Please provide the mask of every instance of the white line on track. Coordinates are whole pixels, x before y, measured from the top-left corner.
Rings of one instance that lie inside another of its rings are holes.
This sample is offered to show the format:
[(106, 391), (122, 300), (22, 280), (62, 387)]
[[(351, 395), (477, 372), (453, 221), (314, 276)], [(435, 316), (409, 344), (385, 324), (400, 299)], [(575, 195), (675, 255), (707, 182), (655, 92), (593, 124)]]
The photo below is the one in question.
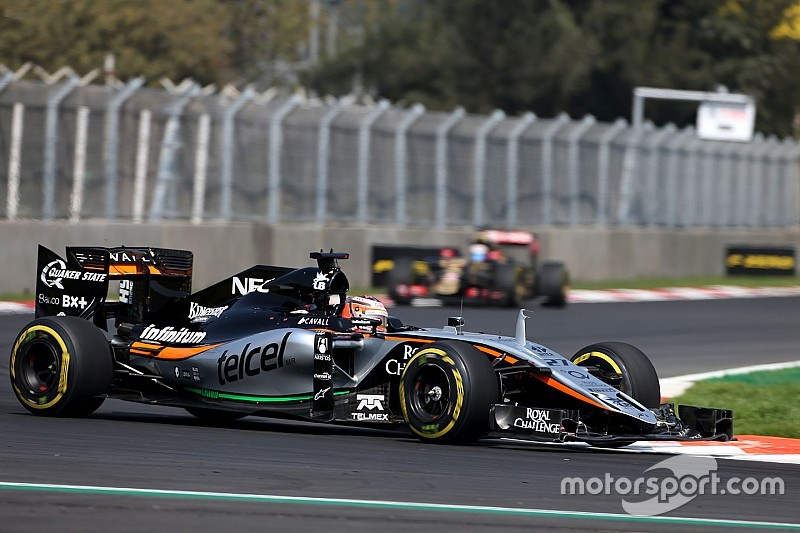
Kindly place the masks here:
[(485, 513), (575, 519), (614, 520), (618, 521), (683, 525), (722, 526), (779, 529), (792, 529), (800, 527), (800, 523), (787, 523), (743, 520), (702, 518), (667, 516), (637, 516), (625, 514), (529, 508), (522, 508), (416, 502), (406, 502), (387, 500), (373, 500), (237, 493), (135, 488), (11, 482), (0, 482), (0, 490), (19, 490), (73, 493), (161, 497), (168, 496), (174, 497), (248, 501), (266, 503), (290, 503), (314, 505), (329, 505), (382, 509), (427, 510), (433, 511)]

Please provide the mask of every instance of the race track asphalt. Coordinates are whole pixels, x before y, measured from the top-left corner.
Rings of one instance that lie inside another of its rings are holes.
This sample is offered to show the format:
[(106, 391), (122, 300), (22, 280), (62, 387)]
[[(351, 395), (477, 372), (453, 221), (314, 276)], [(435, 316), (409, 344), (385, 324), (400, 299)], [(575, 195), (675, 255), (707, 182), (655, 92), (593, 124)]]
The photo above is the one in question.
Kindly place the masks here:
[[(8, 354), (15, 335), (32, 316), (0, 316), (0, 532), (45, 529), (64, 531), (386, 531), (429, 530), (683, 531), (732, 529), (725, 520), (800, 523), (800, 465), (718, 460), (720, 478), (780, 476), (785, 485), (785, 495), (701, 495), (664, 516), (692, 521), (637, 521), (626, 517), (619, 494), (561, 495), (564, 476), (638, 478), (666, 456), (602, 450), (533, 446), (493, 440), (466, 447), (428, 446), (401, 432), (245, 418), (228, 426), (205, 426), (181, 410), (110, 400), (87, 419), (46, 419), (29, 415), (12, 396), (8, 378)], [(599, 340), (622, 340), (636, 345), (649, 354), (663, 377), (739, 366), (800, 359), (800, 298), (768, 298), (764, 299), (574, 305), (562, 310), (535, 307), (528, 323), (528, 336), (568, 356), (583, 346)], [(464, 309), (468, 329), (513, 335), (514, 310)], [(459, 309), (397, 308), (391, 312), (411, 324), (440, 325)], [(207, 492), (212, 494), (79, 490), (8, 487), (7, 482)], [(264, 499), (243, 501), (239, 494), (316, 498), (320, 500)], [(335, 501), (330, 498), (443, 505), (437, 508), (379, 503)], [(493, 511), (485, 507), (545, 510), (549, 512)], [(758, 523), (736, 530), (760, 529)]]

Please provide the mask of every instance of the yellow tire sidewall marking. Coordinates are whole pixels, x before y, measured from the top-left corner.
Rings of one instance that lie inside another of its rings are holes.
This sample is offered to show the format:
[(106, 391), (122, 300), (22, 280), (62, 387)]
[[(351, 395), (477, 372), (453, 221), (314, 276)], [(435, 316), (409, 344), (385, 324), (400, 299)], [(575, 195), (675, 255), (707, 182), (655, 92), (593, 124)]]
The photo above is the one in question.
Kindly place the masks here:
[(574, 364), (578, 365), (582, 362), (589, 360), (594, 357), (602, 360), (609, 364), (615, 372), (619, 374), (623, 374), (623, 373), (618, 363), (615, 361), (608, 355), (604, 353), (595, 351), (593, 352), (585, 353), (580, 356), (572, 361)]
[(458, 419), (463, 406), (464, 396), (464, 389), (462, 377), (460, 373), (455, 367), (455, 362), (444, 350), (434, 347), (426, 347), (421, 349), (410, 359), (405, 368), (403, 374), (407, 371), (419, 357), (425, 358), (432, 355), (438, 359), (450, 365), (452, 374), (456, 382), (456, 388), (457, 396), (450, 422), (444, 428), (432, 433), (419, 430), (409, 423), (403, 379), (401, 379), (399, 389), (401, 409), (404, 419), (411, 430), (418, 435), (426, 438), (433, 439), (438, 438), (448, 433), (456, 423)]
[[(47, 409), (53, 406), (62, 399), (67, 390), (68, 376), (68, 371), (70, 359), (70, 354), (60, 334), (50, 327), (42, 325), (36, 325), (27, 329), (19, 338), (12, 351), (10, 370), (13, 387), (18, 397), (27, 405), (34, 409)], [(33, 333), (40, 331), (50, 335), (50, 337), (56, 341), (61, 349), (61, 360), (58, 387), (55, 397), (47, 403), (41, 404), (32, 401), (23, 396), (16, 384), (15, 377), (15, 364), (19, 349), (22, 343)]]

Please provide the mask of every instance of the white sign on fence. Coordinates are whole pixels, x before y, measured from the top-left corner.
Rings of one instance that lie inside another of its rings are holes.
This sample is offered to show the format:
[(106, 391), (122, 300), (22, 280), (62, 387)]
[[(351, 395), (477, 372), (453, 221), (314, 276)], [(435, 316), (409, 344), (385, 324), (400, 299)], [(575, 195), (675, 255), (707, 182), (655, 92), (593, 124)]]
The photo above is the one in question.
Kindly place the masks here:
[(756, 111), (754, 103), (741, 103), (704, 101), (698, 106), (697, 121), (697, 134), (699, 138), (709, 140), (734, 141), (748, 142), (752, 141)]

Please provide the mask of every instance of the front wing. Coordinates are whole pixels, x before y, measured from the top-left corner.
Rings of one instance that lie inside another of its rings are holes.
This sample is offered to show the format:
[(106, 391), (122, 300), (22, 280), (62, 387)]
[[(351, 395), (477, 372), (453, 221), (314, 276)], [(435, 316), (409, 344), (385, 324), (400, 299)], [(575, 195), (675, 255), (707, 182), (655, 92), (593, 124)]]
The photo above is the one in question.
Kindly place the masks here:
[(733, 439), (733, 414), (730, 410), (679, 405), (676, 413), (674, 404), (666, 403), (652, 410), (656, 415), (658, 423), (651, 431), (639, 433), (604, 431), (589, 427), (583, 422), (579, 411), (547, 408), (534, 408), (503, 404), (497, 404), (492, 407), (490, 419), (492, 433), (497, 436), (513, 435), (524, 439), (543, 442), (584, 442), (597, 445), (619, 446), (642, 440), (681, 441), (716, 440), (721, 442)]

